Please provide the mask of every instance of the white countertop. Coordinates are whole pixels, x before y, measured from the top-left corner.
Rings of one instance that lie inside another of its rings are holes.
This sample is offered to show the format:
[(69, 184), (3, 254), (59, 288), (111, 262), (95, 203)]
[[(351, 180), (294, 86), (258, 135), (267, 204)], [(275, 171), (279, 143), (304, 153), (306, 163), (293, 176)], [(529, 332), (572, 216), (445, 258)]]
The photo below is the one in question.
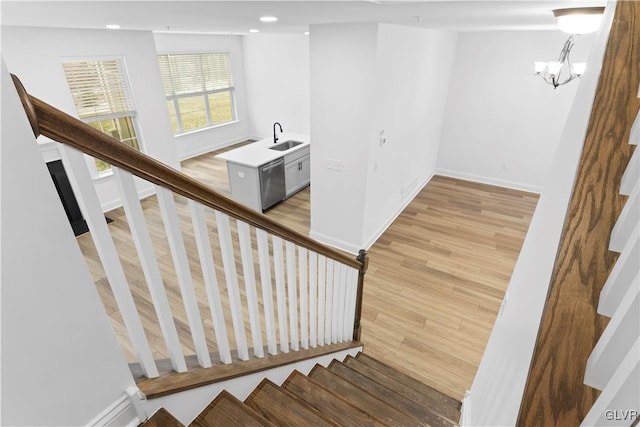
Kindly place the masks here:
[(257, 168), (257, 167), (303, 148), (310, 144), (310, 139), (308, 135), (285, 132), (281, 134), (277, 133), (279, 143), (289, 140), (301, 141), (302, 144), (284, 151), (280, 151), (269, 149), (274, 146), (273, 137), (263, 139), (236, 149), (230, 150), (214, 157), (229, 162)]

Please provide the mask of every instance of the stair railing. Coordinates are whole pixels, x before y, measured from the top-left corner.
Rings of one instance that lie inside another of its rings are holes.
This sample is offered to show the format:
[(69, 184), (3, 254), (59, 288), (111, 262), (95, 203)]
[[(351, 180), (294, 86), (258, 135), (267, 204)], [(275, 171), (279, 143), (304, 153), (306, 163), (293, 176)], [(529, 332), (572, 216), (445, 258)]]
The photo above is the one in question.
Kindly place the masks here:
[[(629, 196), (612, 231), (609, 243), (609, 250), (620, 254), (601, 291), (597, 309), (598, 314), (609, 317), (610, 320), (588, 359), (584, 379), (584, 383), (602, 392), (589, 411), (581, 425), (613, 425), (617, 420), (632, 426), (640, 418), (640, 388), (640, 323), (638, 317), (640, 310), (640, 153), (637, 146), (632, 157), (625, 170), (620, 187), (620, 194)], [(640, 141), (640, 113), (638, 113), (633, 126), (629, 143), (636, 146)]]
[[(363, 285), (368, 262), (366, 251), (362, 250), (355, 259), (333, 248), (326, 246), (234, 201), (186, 175), (118, 141), (75, 118), (28, 94), (17, 77), (12, 76), (35, 136), (43, 135), (60, 143), (61, 156), (83, 211), (117, 306), (141, 369), (146, 377), (153, 378), (160, 374), (117, 250), (107, 225), (83, 155), (88, 154), (111, 165), (160, 329), (174, 372), (187, 372), (187, 364), (175, 319), (175, 312), (183, 309), (199, 366), (206, 368), (212, 366), (209, 349), (214, 337), (220, 361), (225, 365), (233, 362), (231, 343), (226, 324), (232, 324), (236, 358), (244, 362), (250, 358), (247, 331), (251, 334), (253, 357), (264, 358), (264, 349), (273, 354), (360, 340)], [(135, 185), (133, 175), (154, 184), (184, 308), (170, 302)], [(204, 285), (198, 298), (189, 259), (184, 240), (185, 223), (180, 223), (175, 194), (187, 199)], [(223, 266), (227, 292), (225, 300), (219, 286), (214, 253)], [(213, 334), (205, 332), (201, 305), (208, 305)], [(239, 249), (241, 259), (237, 263), (235, 247)], [(239, 285), (239, 276), (244, 279), (244, 290)], [(211, 238), (215, 233), (219, 242), (213, 242)], [(263, 346), (263, 326), (267, 342)], [(257, 282), (263, 291), (259, 297)], [(273, 291), (275, 281), (275, 306)]]

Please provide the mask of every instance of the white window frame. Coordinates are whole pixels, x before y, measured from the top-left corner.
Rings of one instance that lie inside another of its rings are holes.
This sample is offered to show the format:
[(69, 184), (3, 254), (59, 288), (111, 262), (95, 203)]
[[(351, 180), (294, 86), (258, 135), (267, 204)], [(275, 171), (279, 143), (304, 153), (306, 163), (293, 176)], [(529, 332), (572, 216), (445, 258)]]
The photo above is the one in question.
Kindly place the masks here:
[[(128, 100), (130, 101), (129, 110), (116, 113), (106, 114), (87, 117), (82, 118), (75, 103), (71, 94), (73, 104), (76, 109), (76, 116), (83, 122), (88, 124), (99, 121), (129, 117), (132, 123), (138, 145), (139, 151), (145, 152), (144, 146), (137, 121), (137, 114), (136, 105), (133, 93), (131, 89), (130, 80), (125, 58), (121, 56), (92, 56), (90, 57), (66, 57), (62, 58), (62, 64), (69, 62), (104, 62), (115, 61), (120, 63), (120, 68), (123, 78), (123, 83), (128, 94)], [(114, 172), (110, 169), (103, 171), (98, 171), (94, 157), (85, 154), (85, 160), (87, 164), (92, 178), (96, 180), (112, 176)], [(66, 73), (63, 67), (63, 72), (66, 81)], [(68, 82), (67, 89), (71, 92)]]
[[(176, 120), (178, 128), (178, 132), (173, 134), (176, 138), (185, 135), (227, 125), (238, 121), (235, 94), (235, 87), (233, 83), (233, 76), (231, 67), (232, 57), (231, 52), (227, 51), (217, 51), (215, 52), (191, 52), (169, 53), (159, 53), (157, 57), (164, 56), (195, 55), (209, 55), (224, 54), (228, 55), (230, 83), (228, 87), (209, 90), (205, 90), (183, 94), (165, 95), (167, 101), (171, 101), (176, 115)], [(190, 98), (203, 95), (205, 104), (205, 109), (207, 120), (207, 125), (199, 128), (191, 129), (185, 131), (182, 122), (181, 114), (178, 104), (178, 100), (182, 98)], [(230, 120), (224, 122), (212, 123), (211, 110), (209, 103), (209, 95), (224, 92), (229, 92), (231, 105), (232, 117)], [(172, 79), (175, 77), (172, 75)]]

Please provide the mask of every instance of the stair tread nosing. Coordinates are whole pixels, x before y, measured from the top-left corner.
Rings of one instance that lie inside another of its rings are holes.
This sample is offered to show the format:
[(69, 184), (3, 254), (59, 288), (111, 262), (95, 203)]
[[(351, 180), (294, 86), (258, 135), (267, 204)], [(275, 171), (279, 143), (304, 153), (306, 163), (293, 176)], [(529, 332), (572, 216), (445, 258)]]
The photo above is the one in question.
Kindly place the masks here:
[(337, 375), (387, 403), (408, 415), (426, 423), (431, 427), (451, 427), (457, 425), (456, 420), (451, 420), (440, 415), (434, 411), (429, 407), (416, 402), (388, 388), (383, 385), (337, 360), (333, 360), (328, 367), (329, 370)]
[(182, 423), (174, 417), (164, 408), (161, 408), (143, 423), (139, 427), (185, 427)]
[(315, 408), (324, 415), (340, 425), (365, 427), (370, 426), (386, 426), (388, 425), (378, 420), (359, 408), (357, 408), (308, 377), (296, 370), (283, 383), (282, 387), (305, 401)]
[(321, 365), (316, 365), (311, 371), (308, 376), (337, 395), (343, 398), (353, 405), (370, 414), (384, 423), (395, 426), (409, 426), (414, 427), (428, 425), (415, 418), (410, 416), (387, 403), (337, 375)]
[(320, 427), (334, 427), (339, 425), (326, 418), (308, 403), (275, 384), (267, 379), (264, 379), (245, 400), (245, 403), (259, 413), (265, 418), (281, 426), (287, 426), (296, 427), (306, 425)]
[(224, 390), (196, 417), (196, 419), (189, 425), (195, 427), (227, 426), (250, 427), (270, 427), (274, 425), (228, 392)]
[(438, 413), (446, 418), (457, 422), (460, 415), (460, 409), (461, 403), (445, 395), (389, 366), (375, 360), (359, 352), (356, 359), (348, 355), (345, 360), (345, 364), (355, 370), (371, 378), (394, 391), (423, 405), (431, 407), (433, 411)]

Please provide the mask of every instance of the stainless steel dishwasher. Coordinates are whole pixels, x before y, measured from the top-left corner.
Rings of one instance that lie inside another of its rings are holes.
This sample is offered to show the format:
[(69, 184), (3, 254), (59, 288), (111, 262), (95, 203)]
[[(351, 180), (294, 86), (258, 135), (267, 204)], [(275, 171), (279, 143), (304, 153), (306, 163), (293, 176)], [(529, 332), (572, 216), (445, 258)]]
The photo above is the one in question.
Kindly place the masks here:
[(259, 167), (259, 175), (261, 196), (262, 210), (264, 211), (275, 204), (285, 199), (286, 194), (285, 177), (284, 158), (282, 157)]

